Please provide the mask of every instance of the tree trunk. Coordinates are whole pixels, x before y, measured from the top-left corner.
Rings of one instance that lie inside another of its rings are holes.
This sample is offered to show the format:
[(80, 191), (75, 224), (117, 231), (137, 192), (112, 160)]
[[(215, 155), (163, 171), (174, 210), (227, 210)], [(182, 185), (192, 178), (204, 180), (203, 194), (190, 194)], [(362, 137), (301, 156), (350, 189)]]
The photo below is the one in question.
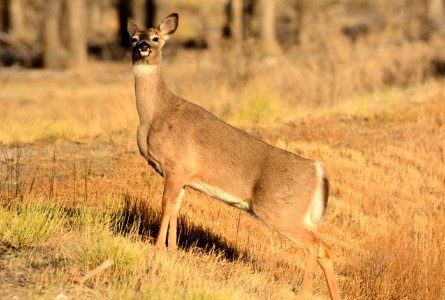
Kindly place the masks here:
[(119, 30), (120, 42), (122, 47), (127, 48), (130, 46), (130, 40), (128, 36), (127, 29), (127, 20), (129, 17), (134, 19), (137, 25), (142, 27), (149, 28), (155, 26), (156, 5), (156, 1), (152, 0), (119, 0), (118, 4), (119, 26)]
[(275, 26), (275, 0), (260, 0), (260, 9), (261, 19), (260, 17), (261, 25), (261, 40), (263, 51), (267, 54), (276, 54), (280, 52), (280, 48), (277, 41), (276, 37)]
[(60, 19), (62, 8), (62, 4), (60, 0), (47, 0), (45, 6), (44, 31), (43, 44), (44, 42), (44, 51), (43, 60), (45, 68), (54, 69), (60, 69), (64, 67), (64, 52), (60, 44)]
[(105, 7), (103, 1), (101, 0), (96, 0), (98, 1), (94, 1), (88, 2), (88, 6), (87, 10), (88, 16), (88, 28), (87, 32), (88, 34), (88, 38), (94, 39), (97, 35), (104, 31), (103, 24), (103, 11)]
[(128, 36), (127, 29), (127, 19), (132, 16), (132, 7), (131, 2), (133, 2), (133, 0), (119, 0), (118, 4), (119, 26), (119, 34), (120, 38), (119, 38), (121, 46), (127, 49), (130, 45), (130, 37)]
[(147, 28), (151, 28), (152, 27), (157, 26), (155, 18), (156, 18), (156, 1), (154, 0), (146, 0), (146, 22)]
[(242, 44), (244, 36), (243, 35), (243, 9), (244, 7), (243, 0), (231, 0), (231, 18), (232, 16), (231, 25), (231, 36), (233, 39), (237, 47), (240, 47)]
[(295, 26), (295, 30), (294, 41), (293, 41), (296, 45), (300, 44), (301, 34), (303, 29), (304, 19), (306, 12), (306, 5), (305, 0), (297, 0), (294, 7), (295, 7), (295, 20), (294, 22)]
[(9, 0), (9, 24), (10, 28), (9, 29), (9, 33), (12, 35), (20, 35), (24, 30), (24, 24), (23, 11), (22, 0)]
[(439, 27), (444, 22), (445, 12), (445, 0), (429, 0), (428, 7), (428, 18), (432, 26), (435, 28)]
[(68, 24), (68, 38), (69, 64), (71, 66), (76, 66), (85, 63), (87, 59), (87, 45), (86, 30), (85, 26), (86, 22), (85, 0), (67, 0), (66, 3), (66, 9)]
[(130, 2), (129, 0), (131, 7), (131, 16), (136, 22), (139, 26), (144, 27), (147, 25), (146, 22), (147, 18), (146, 9), (146, 1), (144, 0), (131, 0)]
[(9, 29), (9, 16), (8, 1), (0, 1), (0, 31), (5, 32), (7, 32)]

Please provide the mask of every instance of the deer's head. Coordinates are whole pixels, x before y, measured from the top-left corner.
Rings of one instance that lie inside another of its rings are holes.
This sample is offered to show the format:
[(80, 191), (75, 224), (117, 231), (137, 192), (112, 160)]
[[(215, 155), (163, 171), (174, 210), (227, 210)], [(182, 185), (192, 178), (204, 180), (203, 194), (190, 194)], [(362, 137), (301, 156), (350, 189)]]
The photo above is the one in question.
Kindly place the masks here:
[(160, 64), (162, 59), (161, 49), (172, 34), (176, 31), (178, 24), (178, 13), (172, 13), (164, 19), (158, 27), (159, 28), (140, 29), (133, 20), (129, 18), (127, 24), (127, 30), (131, 39), (133, 64)]

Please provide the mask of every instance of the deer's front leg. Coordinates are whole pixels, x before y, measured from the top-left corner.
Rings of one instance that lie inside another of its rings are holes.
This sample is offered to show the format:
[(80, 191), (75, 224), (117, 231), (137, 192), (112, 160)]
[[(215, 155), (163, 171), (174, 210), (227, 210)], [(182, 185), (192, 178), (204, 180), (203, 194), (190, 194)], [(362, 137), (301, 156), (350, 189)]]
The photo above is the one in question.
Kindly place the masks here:
[(185, 184), (184, 180), (177, 177), (170, 176), (166, 173), (165, 180), (164, 191), (163, 195), (162, 204), (162, 211), (161, 222), (159, 231), (156, 243), (156, 246), (163, 247), (165, 246), (167, 235), (167, 231), (169, 232), (168, 239), (168, 246), (172, 248), (176, 248), (177, 218), (181, 203), (184, 192), (183, 188)]
[(145, 159), (149, 159), (148, 152), (148, 143), (147, 139), (150, 126), (149, 124), (140, 124), (137, 129), (137, 141), (140, 152), (140, 153)]
[(177, 220), (179, 211), (182, 203), (182, 199), (184, 194), (184, 188), (182, 188), (177, 198), (176, 199), (175, 203), (173, 203), (172, 211), (170, 217), (169, 223), (168, 238), (168, 247), (174, 249), (176, 248), (177, 234)]

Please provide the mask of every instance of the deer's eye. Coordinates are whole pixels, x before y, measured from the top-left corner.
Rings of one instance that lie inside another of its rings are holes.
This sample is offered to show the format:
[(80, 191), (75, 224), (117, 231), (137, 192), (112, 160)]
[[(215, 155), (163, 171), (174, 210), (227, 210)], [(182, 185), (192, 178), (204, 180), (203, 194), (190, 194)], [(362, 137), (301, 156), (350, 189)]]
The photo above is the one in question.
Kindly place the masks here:
[(158, 42), (159, 40), (159, 38), (157, 37), (153, 37), (152, 40), (154, 42)]
[(138, 38), (134, 37), (132, 37), (131, 40), (132, 43), (134, 43), (138, 42)]

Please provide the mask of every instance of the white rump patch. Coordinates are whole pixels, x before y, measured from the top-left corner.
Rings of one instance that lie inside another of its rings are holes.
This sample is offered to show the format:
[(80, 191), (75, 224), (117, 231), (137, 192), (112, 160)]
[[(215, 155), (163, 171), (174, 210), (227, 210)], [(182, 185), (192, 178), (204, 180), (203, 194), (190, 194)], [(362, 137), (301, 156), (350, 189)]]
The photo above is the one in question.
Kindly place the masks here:
[(194, 189), (204, 193), (211, 197), (215, 198), (224, 202), (232, 206), (234, 206), (240, 209), (247, 211), (250, 209), (249, 203), (245, 201), (241, 200), (234, 196), (227, 193), (216, 187), (203, 183), (198, 182), (194, 182), (187, 185)]
[(137, 64), (133, 66), (133, 71), (135, 76), (139, 76), (146, 75), (154, 73), (158, 66), (156, 65), (141, 64)]
[(304, 222), (307, 228), (312, 231), (316, 230), (323, 220), (324, 214), (325, 213), (324, 192), (323, 182), (325, 175), (324, 168), (320, 162), (316, 162), (315, 164), (317, 181), (316, 188), (312, 197), (311, 203), (306, 213), (304, 218)]

